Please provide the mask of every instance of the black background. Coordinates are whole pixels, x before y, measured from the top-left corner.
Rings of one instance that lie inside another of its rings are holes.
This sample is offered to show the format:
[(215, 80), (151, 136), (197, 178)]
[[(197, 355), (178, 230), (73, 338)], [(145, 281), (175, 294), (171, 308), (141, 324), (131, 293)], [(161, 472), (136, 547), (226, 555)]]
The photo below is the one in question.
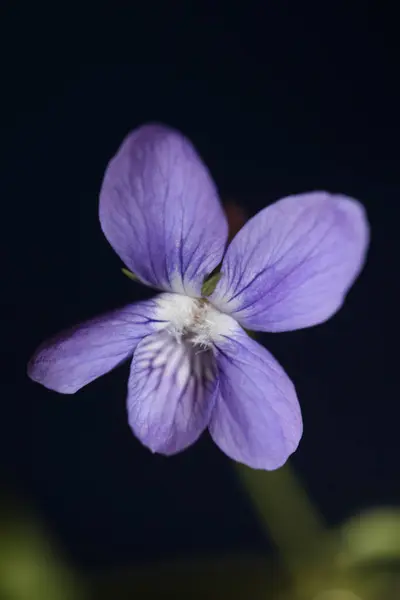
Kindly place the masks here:
[(73, 396), (59, 396), (27, 380), (25, 370), (30, 354), (45, 337), (98, 313), (146, 296), (147, 292), (121, 275), (120, 262), (102, 235), (97, 216), (99, 188), (106, 165), (129, 130), (147, 121), (160, 121), (182, 130), (194, 143), (211, 170), (224, 199), (234, 198), (252, 214), (283, 195), (320, 188), (345, 193), (360, 199), (367, 209), (372, 229), (372, 241), (367, 266), (351, 292), (344, 308), (329, 323), (304, 331), (266, 336), (262, 340), (281, 362), (296, 384), (305, 422), (303, 441), (292, 461), (329, 524), (335, 524), (363, 507), (399, 503), (399, 396), (397, 348), (398, 295), (399, 133), (399, 68), (395, 12), (358, 3), (279, 3), (279, 8), (266, 8), (255, 2), (233, 4), (158, 3), (141, 10), (112, 4), (77, 10), (67, 7), (11, 3), (2, 7), (1, 23), (2, 173), (2, 314), (1, 473), (6, 485), (37, 510), (74, 563), (85, 568), (211, 552), (268, 550), (268, 546), (250, 503), (237, 482), (230, 462), (205, 435), (197, 445), (175, 458), (154, 457), (135, 440), (128, 427), (125, 411), (127, 365), (113, 372)]

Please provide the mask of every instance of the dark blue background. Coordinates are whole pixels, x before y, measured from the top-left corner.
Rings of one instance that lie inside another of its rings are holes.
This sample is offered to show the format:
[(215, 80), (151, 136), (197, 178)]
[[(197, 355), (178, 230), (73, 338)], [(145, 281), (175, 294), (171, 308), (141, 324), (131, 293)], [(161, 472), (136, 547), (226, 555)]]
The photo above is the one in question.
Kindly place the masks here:
[(373, 10), (360, 3), (324, 5), (280, 2), (280, 8), (261, 8), (262, 3), (245, 2), (241, 11), (222, 4), (151, 5), (142, 11), (96, 5), (88, 12), (11, 3), (2, 9), (2, 206), (2, 369), (0, 464), (5, 483), (38, 511), (75, 564), (90, 568), (197, 553), (265, 550), (269, 548), (250, 503), (237, 482), (230, 462), (205, 436), (194, 448), (172, 459), (153, 456), (135, 440), (128, 427), (125, 411), (126, 365), (72, 396), (59, 396), (30, 382), (25, 375), (26, 361), (42, 339), (88, 317), (139, 298), (148, 293), (121, 275), (121, 263), (101, 234), (97, 214), (99, 189), (106, 164), (128, 131), (148, 120), (158, 120), (178, 128), (191, 138), (212, 171), (224, 199), (235, 198), (252, 214), (285, 194), (323, 188), (352, 195), (365, 203), (373, 230), (369, 261), (340, 313), (324, 325), (304, 331), (266, 336), (262, 339), (295, 381), (304, 415), (304, 438), (292, 461), (329, 524), (336, 524), (362, 507), (399, 502), (398, 475), (399, 454), (398, 315), (399, 123), (398, 55), (394, 15)]

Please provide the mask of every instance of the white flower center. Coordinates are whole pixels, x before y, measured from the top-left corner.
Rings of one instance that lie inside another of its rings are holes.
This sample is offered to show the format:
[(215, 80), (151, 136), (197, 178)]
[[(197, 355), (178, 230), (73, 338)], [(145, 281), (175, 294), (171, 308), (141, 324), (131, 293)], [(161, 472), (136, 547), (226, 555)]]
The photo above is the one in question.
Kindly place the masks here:
[(219, 311), (205, 299), (197, 299), (179, 294), (167, 294), (161, 294), (158, 298), (158, 305), (157, 318), (168, 322), (167, 329), (177, 341), (185, 341), (201, 349), (205, 350), (211, 347), (214, 343), (232, 335), (237, 326), (236, 321), (231, 317)]

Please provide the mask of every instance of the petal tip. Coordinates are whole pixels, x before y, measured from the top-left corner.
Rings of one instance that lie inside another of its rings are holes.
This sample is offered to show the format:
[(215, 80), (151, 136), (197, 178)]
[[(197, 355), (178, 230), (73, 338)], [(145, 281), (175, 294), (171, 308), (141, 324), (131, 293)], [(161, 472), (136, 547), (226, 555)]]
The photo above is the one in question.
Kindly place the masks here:
[(28, 362), (26, 372), (29, 379), (35, 383), (41, 385), (47, 389), (64, 395), (70, 395), (74, 394), (78, 391), (79, 387), (61, 381), (57, 382), (52, 375), (51, 364), (42, 357), (46, 350), (46, 347), (40, 346)]

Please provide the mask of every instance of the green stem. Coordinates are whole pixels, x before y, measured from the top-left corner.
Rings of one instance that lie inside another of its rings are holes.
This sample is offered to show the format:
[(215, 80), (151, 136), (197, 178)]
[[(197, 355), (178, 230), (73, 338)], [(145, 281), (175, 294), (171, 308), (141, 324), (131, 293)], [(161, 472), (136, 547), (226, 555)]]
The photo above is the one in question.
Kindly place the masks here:
[(288, 462), (283, 468), (270, 472), (253, 470), (239, 464), (236, 465), (237, 471), (242, 482), (253, 501), (261, 519), (279, 550), (287, 568), (297, 574), (300, 563), (304, 564), (304, 560), (318, 548), (319, 544), (326, 534), (325, 526), (321, 517), (315, 509)]

